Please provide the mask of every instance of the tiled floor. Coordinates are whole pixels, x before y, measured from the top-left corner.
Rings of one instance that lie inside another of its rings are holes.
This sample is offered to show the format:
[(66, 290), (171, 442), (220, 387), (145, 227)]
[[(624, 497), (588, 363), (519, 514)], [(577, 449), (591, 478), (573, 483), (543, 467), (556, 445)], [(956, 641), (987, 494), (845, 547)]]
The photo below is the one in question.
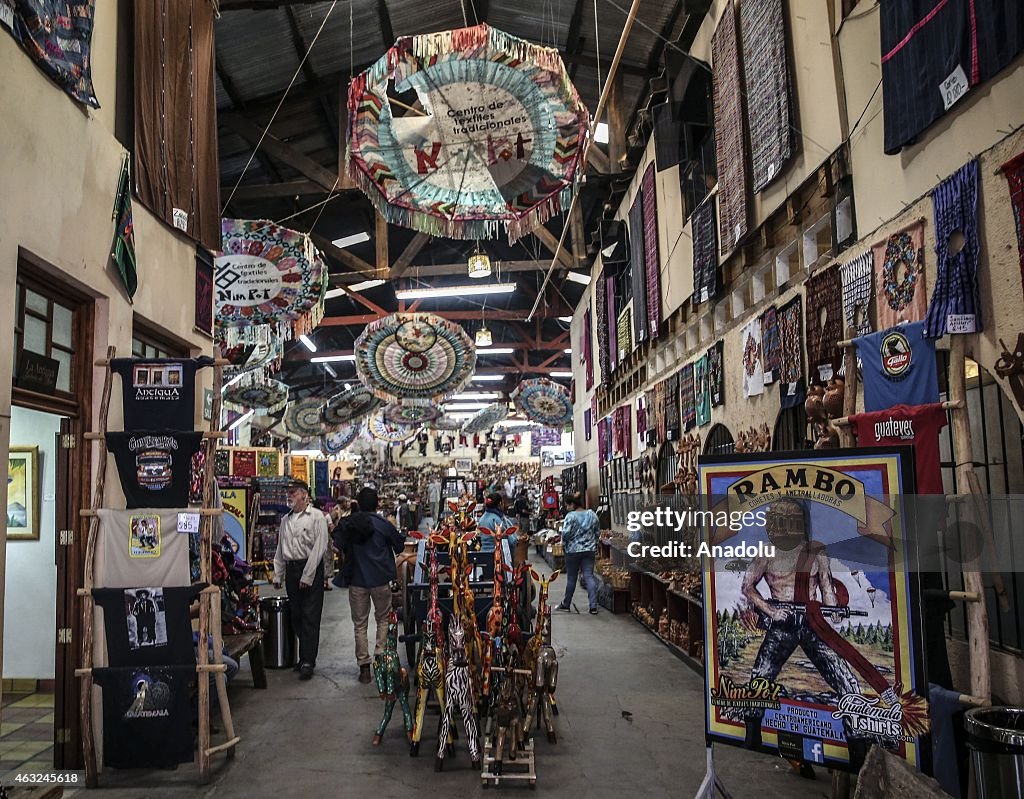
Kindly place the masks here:
[(4, 693), (2, 699), (2, 722), (0, 726), (0, 776), (15, 772), (47, 772), (53, 769), (53, 727), (54, 723), (53, 706), (54, 694), (34, 693)]

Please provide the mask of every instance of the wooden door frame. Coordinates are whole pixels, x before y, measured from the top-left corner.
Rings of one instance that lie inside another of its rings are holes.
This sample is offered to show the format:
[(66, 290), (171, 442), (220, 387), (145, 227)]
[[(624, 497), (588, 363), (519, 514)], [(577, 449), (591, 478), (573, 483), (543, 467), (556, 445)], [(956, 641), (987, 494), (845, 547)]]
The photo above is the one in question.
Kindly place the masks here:
[[(74, 309), (75, 315), (73, 336), (76, 344), (73, 360), (73, 400), (38, 393), (12, 386), (12, 405), (67, 417), (73, 442), (66, 505), (72, 511), (67, 527), (72, 534), (67, 544), (62, 545), (57, 531), (56, 548), (65, 550), (64, 557), (57, 555), (57, 617), (55, 621), (55, 681), (59, 686), (60, 706), (55, 693), (54, 722), (54, 767), (61, 769), (81, 769), (84, 764), (80, 725), (78, 721), (81, 684), (74, 672), (80, 661), (79, 649), (83, 621), (76, 589), (82, 584), (87, 526), (76, 511), (90, 505), (92, 464), (91, 449), (84, 440), (84, 434), (92, 429), (92, 414), (94, 361), (95, 299), (65, 283), (53, 280), (60, 270), (26, 250), (19, 247), (18, 279), (27, 278), (33, 289)], [(62, 643), (57, 633), (63, 628), (71, 630)]]

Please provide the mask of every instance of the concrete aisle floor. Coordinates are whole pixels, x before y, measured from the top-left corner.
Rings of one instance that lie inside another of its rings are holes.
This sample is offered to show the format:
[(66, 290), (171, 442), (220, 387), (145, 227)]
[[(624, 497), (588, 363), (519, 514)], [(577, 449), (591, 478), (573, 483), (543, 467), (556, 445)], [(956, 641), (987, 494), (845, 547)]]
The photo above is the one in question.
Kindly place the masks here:
[[(175, 771), (112, 772), (101, 776), (101, 788), (81, 795), (128, 799), (215, 796), (219, 799), (300, 796), (400, 798), (421, 795), (461, 797), (506, 792), (528, 795), (523, 787), (481, 788), (478, 772), (472, 773), (463, 737), (441, 775), (433, 771), (434, 722), (428, 722), (419, 758), (410, 759), (398, 708), (380, 748), (370, 741), (383, 707), (372, 685), (357, 683), (347, 591), (336, 589), (326, 595), (319, 665), (313, 681), (301, 682), (293, 671), (269, 671), (269, 689), (252, 690), (246, 658), (230, 692), (235, 725), (243, 739), (233, 760), (215, 757), (211, 784), (200, 787), (194, 765), (182, 765)], [(704, 774), (702, 680), (629, 616), (587, 615), (585, 595), (578, 590), (574, 600), (584, 615), (556, 613), (554, 619), (554, 642), (560, 657), (558, 743), (551, 746), (542, 735), (537, 737), (537, 792), (552, 797), (618, 798), (639, 791), (651, 796), (692, 797)], [(830, 794), (828, 773), (820, 770), (817, 781), (800, 779), (780, 760), (722, 746), (716, 748), (716, 762), (724, 783), (736, 798), (821, 797)], [(552, 586), (559, 599), (564, 588), (564, 578)]]

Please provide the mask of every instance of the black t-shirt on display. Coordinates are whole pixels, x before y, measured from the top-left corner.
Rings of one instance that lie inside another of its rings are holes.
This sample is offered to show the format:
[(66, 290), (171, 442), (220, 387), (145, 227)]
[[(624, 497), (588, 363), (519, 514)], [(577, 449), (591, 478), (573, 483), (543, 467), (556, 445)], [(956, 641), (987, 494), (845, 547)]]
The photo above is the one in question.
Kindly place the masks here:
[(195, 665), (185, 666), (150, 666), (92, 669), (93, 680), (102, 688), (103, 710), (103, 765), (115, 768), (165, 768), (192, 761), (195, 754), (193, 739), (190, 684), (196, 677)]
[(150, 429), (190, 430), (195, 428), (195, 371), (213, 364), (213, 358), (203, 357), (195, 359), (150, 359), (118, 358), (111, 360), (110, 369), (121, 376), (124, 418), (124, 429), (130, 431)]
[(202, 432), (140, 431), (136, 432), (107, 432), (106, 437), (107, 448), (114, 456), (128, 509), (143, 508), (186, 507), (189, 501), (193, 460), (202, 443)]
[(195, 665), (196, 659), (189, 613), (189, 607), (205, 584), (183, 587), (93, 588), (94, 600), (103, 610), (108, 660), (111, 666), (172, 665)]

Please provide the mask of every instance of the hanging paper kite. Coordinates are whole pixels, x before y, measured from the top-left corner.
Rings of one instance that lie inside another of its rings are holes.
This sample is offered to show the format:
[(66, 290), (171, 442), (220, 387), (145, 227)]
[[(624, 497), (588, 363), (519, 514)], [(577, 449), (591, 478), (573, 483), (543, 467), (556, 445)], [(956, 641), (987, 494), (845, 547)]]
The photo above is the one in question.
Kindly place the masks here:
[(322, 421), (329, 427), (343, 424), (357, 420), (379, 407), (382, 403), (369, 389), (360, 384), (347, 389), (331, 398), (321, 412)]
[(390, 443), (402, 442), (407, 440), (416, 434), (417, 430), (415, 426), (396, 425), (386, 420), (381, 410), (377, 410), (367, 418), (367, 427), (370, 434), (373, 438)]
[(413, 401), (408, 400), (393, 404), (386, 407), (383, 414), (385, 419), (392, 423), (402, 425), (420, 425), (432, 421), (437, 418), (440, 413), (437, 406), (423, 401)]
[(356, 423), (350, 423), (341, 426), (339, 430), (326, 434), (321, 438), (320, 445), (321, 450), (329, 455), (334, 455), (339, 453), (351, 444), (357, 437), (360, 431), (361, 425)]
[(288, 409), (284, 418), (285, 426), (292, 435), (306, 438), (320, 435), (323, 431), (320, 412), (323, 403), (316, 399), (307, 399), (292, 404)]
[(244, 377), (237, 382), (227, 387), (223, 394), (223, 400), (227, 403), (249, 409), (254, 409), (263, 414), (273, 414), (283, 409), (288, 401), (289, 389), (288, 385), (280, 381), (272, 379), (247, 384)]
[(323, 300), (327, 285), (327, 270), (324, 262), (306, 234), (284, 228), (267, 221), (222, 219), (222, 253), (215, 261), (216, 320), (219, 327), (226, 328), (285, 322), (295, 336), (312, 331), (323, 317)]
[[(513, 242), (570, 206), (590, 119), (556, 49), (541, 47), (483, 24), (473, 27), (402, 38), (370, 68), (351, 80), (348, 98), (349, 131), (348, 160), (350, 173), (384, 217), (390, 222), (433, 235), (464, 239), (496, 238), (503, 226)], [(414, 90), (423, 112), (393, 111), (388, 91), (401, 93)]]
[(492, 403), (476, 413), (464, 423), (462, 430), (467, 433), (479, 433), (487, 431), (506, 418), (508, 414), (507, 404), (503, 403)]
[(531, 420), (549, 427), (562, 427), (572, 422), (572, 403), (567, 388), (546, 378), (523, 380), (512, 394), (512, 399), (517, 409)]
[(369, 324), (355, 341), (356, 367), (360, 380), (377, 396), (389, 402), (401, 399), (437, 399), (461, 389), (470, 381), (476, 362), (476, 353), (473, 343), (462, 327), (433, 314), (417, 313), (399, 313), (384, 317)]

